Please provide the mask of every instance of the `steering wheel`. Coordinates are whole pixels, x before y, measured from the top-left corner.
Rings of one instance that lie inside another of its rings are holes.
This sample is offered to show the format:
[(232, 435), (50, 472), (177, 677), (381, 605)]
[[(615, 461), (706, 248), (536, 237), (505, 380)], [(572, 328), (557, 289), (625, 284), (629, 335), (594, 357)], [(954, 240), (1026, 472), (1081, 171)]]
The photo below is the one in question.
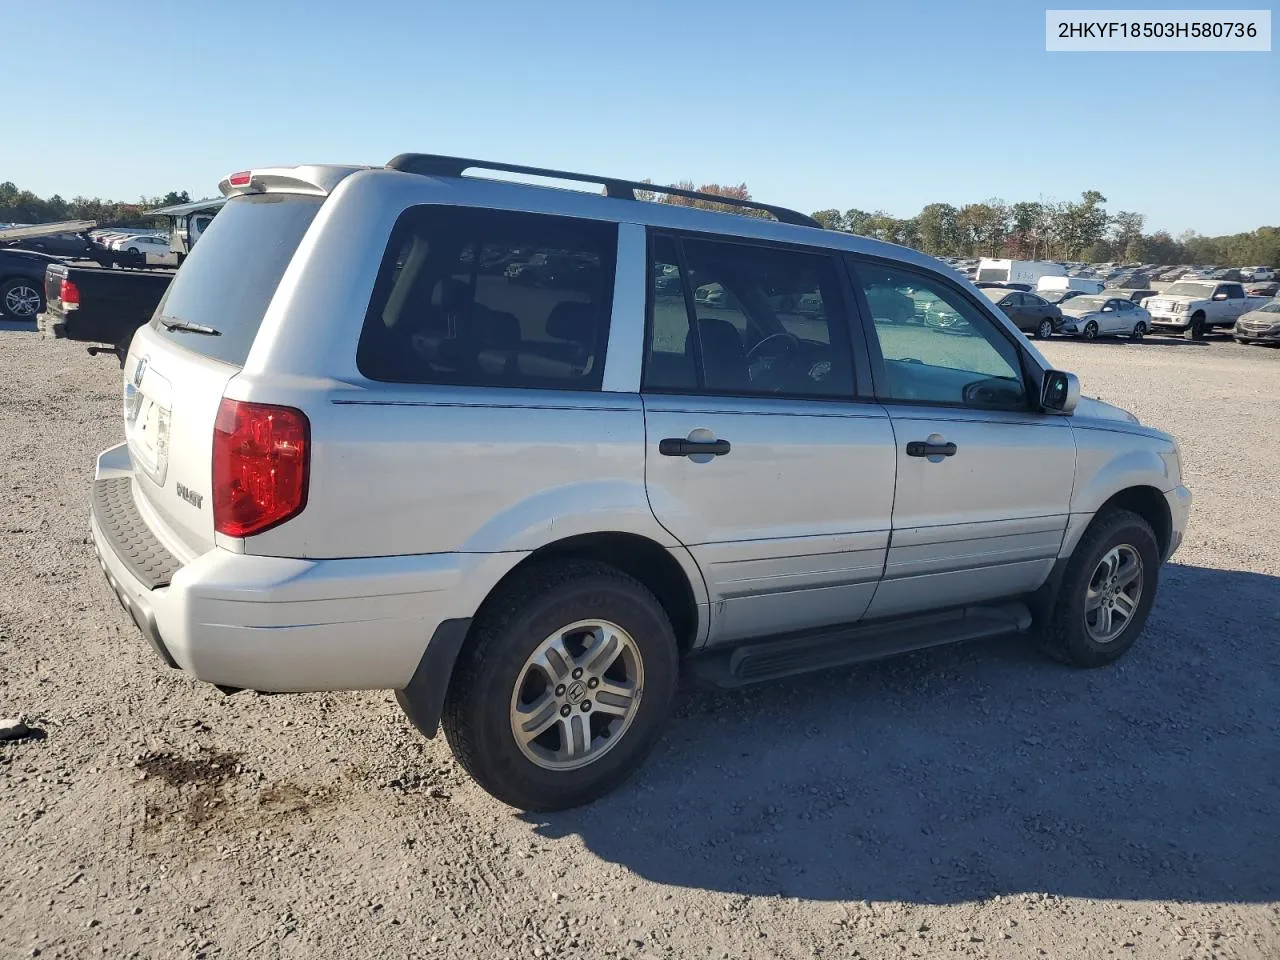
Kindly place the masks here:
[[(746, 354), (746, 361), (749, 367), (762, 359), (777, 359), (794, 354), (800, 349), (800, 342), (796, 335), (783, 331), (766, 336), (756, 343)], [(772, 342), (787, 343), (786, 349), (777, 354), (766, 353), (763, 348)]]

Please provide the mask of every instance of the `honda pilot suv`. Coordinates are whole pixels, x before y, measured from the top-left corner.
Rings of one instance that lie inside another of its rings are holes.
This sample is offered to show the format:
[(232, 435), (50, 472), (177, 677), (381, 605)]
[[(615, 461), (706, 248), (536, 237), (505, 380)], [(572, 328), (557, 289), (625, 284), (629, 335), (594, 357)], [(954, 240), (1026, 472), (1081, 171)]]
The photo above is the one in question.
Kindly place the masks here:
[[(984, 295), (934, 259), (904, 248), (822, 228), (798, 212), (668, 188), (661, 192), (766, 214), (749, 216), (635, 198), (651, 184), (456, 158), (404, 154), (381, 168), (309, 166), (241, 171), (220, 184), (229, 199), (128, 349), (123, 382), (124, 443), (100, 454), (92, 494), (92, 537), (110, 586), (167, 665), (230, 691), (393, 690), (410, 721), (429, 737), (441, 726), (460, 763), (496, 798), (523, 809), (557, 809), (595, 799), (630, 775), (658, 738), (682, 672), (727, 688), (973, 638), (1025, 633), (1057, 659), (1088, 668), (1112, 662), (1134, 643), (1154, 602), (1161, 565), (1180, 544), (1190, 504), (1174, 439), (1114, 407), (1082, 397), (1075, 376), (1054, 369)], [(603, 195), (466, 175), (484, 169), (595, 183)], [(960, 317), (966, 336), (898, 321), (903, 301), (919, 314)]]

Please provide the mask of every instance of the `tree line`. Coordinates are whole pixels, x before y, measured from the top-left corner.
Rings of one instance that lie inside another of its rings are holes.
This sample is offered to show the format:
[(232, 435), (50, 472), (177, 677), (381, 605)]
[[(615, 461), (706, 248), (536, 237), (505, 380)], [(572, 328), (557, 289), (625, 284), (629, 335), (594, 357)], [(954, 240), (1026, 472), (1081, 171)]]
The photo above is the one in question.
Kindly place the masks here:
[(1188, 230), (1175, 238), (1166, 231), (1144, 232), (1145, 216), (1134, 211), (1107, 212), (1105, 195), (1089, 189), (1076, 201), (1025, 201), (1010, 204), (998, 198), (957, 207), (947, 203), (928, 203), (915, 217), (900, 219), (881, 211), (827, 209), (812, 215), (826, 227), (900, 244), (935, 256), (994, 257), (1173, 264), (1198, 263), (1223, 266), (1280, 265), (1280, 227), (1264, 226), (1247, 233), (1209, 237)]
[(141, 197), (133, 203), (104, 200), (100, 198), (77, 197), (67, 200), (56, 194), (46, 199), (39, 197), (28, 190), (20, 190), (13, 182), (0, 182), (0, 223), (37, 224), (76, 220), (94, 220), (103, 226), (153, 226), (156, 218), (146, 217), (142, 211), (191, 201), (187, 191), (172, 191), (162, 197)]
[[(1280, 227), (1263, 226), (1249, 233), (1209, 237), (1188, 230), (1175, 238), (1167, 231), (1144, 232), (1145, 216), (1133, 211), (1107, 212), (1105, 195), (1088, 189), (1075, 201), (1026, 201), (1010, 203), (998, 198), (957, 206), (947, 203), (929, 203), (914, 218), (897, 218), (884, 211), (825, 209), (811, 215), (825, 227), (904, 245), (935, 256), (994, 257), (1170, 264), (1192, 263), (1225, 266), (1280, 265)], [(709, 201), (653, 192), (637, 195), (643, 200), (764, 216), (759, 212)], [(709, 184), (696, 188), (701, 193), (751, 200), (746, 183), (729, 186)], [(671, 185), (692, 191), (694, 183), (686, 181)]]

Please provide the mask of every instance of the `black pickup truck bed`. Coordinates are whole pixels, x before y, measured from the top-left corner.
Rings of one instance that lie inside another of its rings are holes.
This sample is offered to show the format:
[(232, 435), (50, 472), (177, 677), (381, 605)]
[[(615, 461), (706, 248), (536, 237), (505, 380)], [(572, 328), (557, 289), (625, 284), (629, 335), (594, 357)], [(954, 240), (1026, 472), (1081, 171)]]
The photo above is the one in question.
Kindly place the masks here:
[[(125, 270), (51, 263), (45, 271), (45, 312), (38, 317), (38, 325), (45, 336), (104, 345), (123, 358), (136, 329), (148, 321), (175, 274), (174, 270)], [(63, 302), (64, 281), (71, 284), (78, 303)]]

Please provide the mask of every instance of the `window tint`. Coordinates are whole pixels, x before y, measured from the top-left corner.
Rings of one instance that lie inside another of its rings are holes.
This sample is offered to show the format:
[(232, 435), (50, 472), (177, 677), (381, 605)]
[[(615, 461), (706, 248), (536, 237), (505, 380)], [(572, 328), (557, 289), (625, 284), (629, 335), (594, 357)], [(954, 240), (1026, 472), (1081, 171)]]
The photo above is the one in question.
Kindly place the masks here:
[(552, 216), (424, 205), (405, 212), (394, 230), (371, 301), (357, 352), (358, 368), (370, 379), (419, 383), (599, 390), (601, 384), (611, 305), (617, 225)]
[[(298, 245), (324, 199), (283, 193), (241, 197), (227, 203), (186, 259), (158, 305), (152, 325), (161, 335), (207, 357), (242, 366), (277, 286)], [(195, 327), (216, 330), (217, 336), (161, 324), (164, 319), (180, 320)]]
[[(645, 380), (645, 388), (730, 394), (849, 398), (853, 391), (852, 363), (837, 265), (831, 256), (799, 250), (696, 239), (677, 240), (660, 235), (654, 238), (651, 263), (650, 332)], [(684, 257), (676, 255), (678, 242)]]
[(1245, 294), (1243, 287), (1239, 285), (1234, 284), (1227, 287), (1228, 296), (1233, 299), (1244, 298)]
[(1047, 301), (1037, 295), (1029, 294), (1024, 294), (1023, 297), (1025, 304), (1031, 306), (1043, 306), (1047, 305)]
[[(1026, 409), (1027, 396), (1020, 372), (1019, 350), (976, 305), (941, 280), (896, 267), (856, 262), (855, 268), (872, 314), (873, 325), (884, 359), (886, 382), (878, 384), (877, 393), (886, 400), (955, 404), (992, 409)], [(902, 304), (911, 303), (913, 310), (905, 320)], [(896, 305), (886, 311), (886, 303)]]

